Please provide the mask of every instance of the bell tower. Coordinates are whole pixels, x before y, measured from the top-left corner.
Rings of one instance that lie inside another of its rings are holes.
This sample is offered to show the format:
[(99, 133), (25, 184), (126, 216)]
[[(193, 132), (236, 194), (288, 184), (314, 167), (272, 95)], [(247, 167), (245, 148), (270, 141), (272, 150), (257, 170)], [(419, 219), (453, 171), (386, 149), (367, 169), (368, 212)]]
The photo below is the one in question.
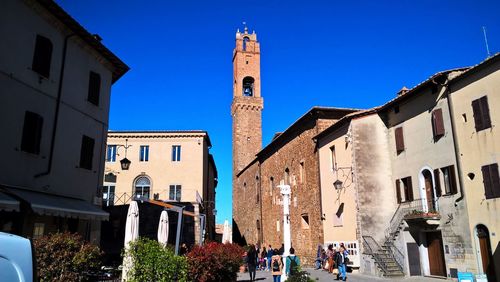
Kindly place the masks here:
[(236, 33), (236, 44), (233, 54), (233, 99), (231, 107), (232, 123), (233, 185), (233, 190), (235, 185), (235, 176), (253, 160), (262, 147), (262, 135), (261, 114), (263, 107), (263, 99), (261, 95), (260, 70), (260, 45), (257, 39), (257, 35), (254, 30), (250, 35), (246, 26), (243, 33), (238, 30)]

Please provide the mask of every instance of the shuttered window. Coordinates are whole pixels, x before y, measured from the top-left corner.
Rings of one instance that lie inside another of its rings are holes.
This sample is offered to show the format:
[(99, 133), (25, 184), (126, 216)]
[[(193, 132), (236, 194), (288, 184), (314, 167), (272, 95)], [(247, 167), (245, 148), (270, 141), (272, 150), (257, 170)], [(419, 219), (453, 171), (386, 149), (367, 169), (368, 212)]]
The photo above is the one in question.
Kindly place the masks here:
[(407, 177), (403, 179), (402, 179), (404, 187), (405, 197), (405, 201), (413, 201), (414, 199), (413, 194), (412, 181), (411, 177)]
[(396, 186), (396, 192), (397, 202), (399, 205), (402, 201), (401, 196), (400, 184), (400, 180), (398, 178), (395, 182)]
[(457, 193), (457, 186), (455, 169), (453, 165), (451, 166), (441, 168), (442, 173), (443, 175), (443, 179), (445, 194), (448, 195), (453, 195)]
[(480, 98), (473, 101), (472, 102), (473, 114), (475, 123), (475, 127), (476, 131), (480, 131), (491, 127), (491, 122), (488, 103), (487, 96), (484, 96)]
[(88, 94), (87, 100), (91, 103), (97, 106), (99, 105), (100, 90), (101, 84), (101, 80), (100, 75), (94, 72), (90, 71), (89, 77)]
[(35, 48), (33, 57), (32, 66), (32, 70), (36, 72), (40, 75), (46, 78), (49, 78), (50, 74), (51, 59), (53, 47), (51, 41), (47, 38), (41, 35), (37, 35), (35, 44)]
[(34, 154), (39, 154), (40, 150), (40, 145), (42, 133), (43, 122), (43, 118), (39, 115), (33, 112), (27, 111), (26, 110), (25, 115), (23, 129), (21, 144), (21, 149), (22, 151)]
[(432, 112), (432, 121), (433, 135), (435, 139), (436, 139), (444, 135), (445, 133), (443, 118), (442, 109), (437, 109)]
[(399, 127), (395, 129), (395, 136), (396, 146), (396, 150), (398, 154), (402, 152), (405, 148), (404, 144), (403, 129), (402, 127)]
[(435, 184), (436, 196), (439, 197), (442, 195), (440, 179), (440, 171), (439, 169), (435, 169), (434, 172), (434, 178)]
[(500, 185), (498, 165), (497, 163), (488, 165), (482, 167), (483, 182), (485, 191), (485, 195), (486, 199), (489, 199), (496, 198), (500, 197)]
[(93, 156), (94, 146), (95, 142), (94, 139), (84, 135), (82, 137), (81, 151), (80, 158), (80, 168), (82, 168), (90, 170), (92, 169)]

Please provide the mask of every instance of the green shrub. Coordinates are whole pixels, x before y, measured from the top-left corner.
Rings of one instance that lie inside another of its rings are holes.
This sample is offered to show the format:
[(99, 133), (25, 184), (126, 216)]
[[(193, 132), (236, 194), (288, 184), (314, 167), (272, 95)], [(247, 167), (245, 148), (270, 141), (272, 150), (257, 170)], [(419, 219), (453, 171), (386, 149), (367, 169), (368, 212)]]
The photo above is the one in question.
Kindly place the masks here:
[(192, 281), (208, 282), (215, 281), (236, 281), (237, 275), (239, 268), (244, 262), (242, 257), (244, 253), (244, 249), (236, 244), (223, 244), (213, 242), (205, 244), (204, 246), (195, 246), (187, 255), (189, 267), (189, 276)]
[(37, 262), (37, 270), (40, 281), (87, 281), (86, 273), (98, 270), (101, 265), (101, 258), (102, 254), (99, 247), (84, 241), (80, 235), (68, 233), (54, 233), (34, 240), (35, 251)]
[(130, 244), (129, 249), (124, 255), (130, 255), (134, 264), (127, 274), (127, 281), (188, 281), (187, 276), (187, 272), (188, 268), (186, 258), (180, 256), (176, 256), (172, 250), (168, 248), (164, 248), (161, 244), (154, 240), (143, 238), (138, 239)]
[(292, 274), (289, 278), (288, 276), (287, 282), (309, 282), (314, 281), (314, 280), (310, 278), (310, 274), (309, 273), (305, 271), (299, 270), (298, 272), (293, 275)]

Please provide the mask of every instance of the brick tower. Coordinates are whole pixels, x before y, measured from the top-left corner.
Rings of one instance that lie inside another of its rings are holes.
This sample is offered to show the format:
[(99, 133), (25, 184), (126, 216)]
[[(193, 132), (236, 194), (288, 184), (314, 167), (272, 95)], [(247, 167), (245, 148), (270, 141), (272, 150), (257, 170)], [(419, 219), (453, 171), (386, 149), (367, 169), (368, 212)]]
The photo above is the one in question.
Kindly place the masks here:
[(261, 113), (263, 106), (263, 98), (261, 97), (260, 78), (260, 46), (258, 42), (256, 33), (249, 34), (246, 26), (243, 33), (238, 30), (236, 34), (236, 46), (233, 52), (233, 100), (231, 108), (232, 121), (233, 163), (233, 188), (235, 175), (251, 162), (262, 147), (262, 136)]
[(238, 30), (236, 34), (236, 46), (233, 52), (233, 99), (231, 107), (232, 123), (232, 142), (233, 166), (232, 170), (233, 214), (233, 242), (242, 244), (246, 244), (245, 237), (239, 232), (248, 233), (249, 223), (251, 221), (255, 222), (256, 216), (261, 213), (257, 206), (248, 206), (250, 201), (255, 205), (255, 200), (252, 201), (247, 198), (256, 192), (246, 191), (246, 183), (239, 183), (237, 174), (254, 160), (256, 154), (262, 149), (262, 133), (261, 112), (263, 108), (263, 98), (261, 97), (260, 78), (260, 48), (255, 31), (249, 34), (246, 26), (243, 33)]

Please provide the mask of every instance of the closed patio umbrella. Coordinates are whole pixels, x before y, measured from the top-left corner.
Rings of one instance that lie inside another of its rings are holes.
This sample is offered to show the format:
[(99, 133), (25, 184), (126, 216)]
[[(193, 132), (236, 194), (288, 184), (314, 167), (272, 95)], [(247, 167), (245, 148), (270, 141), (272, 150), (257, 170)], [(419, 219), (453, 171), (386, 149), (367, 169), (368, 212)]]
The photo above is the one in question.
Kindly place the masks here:
[[(127, 252), (130, 242), (136, 240), (139, 236), (139, 211), (138, 206), (136, 201), (132, 201), (129, 206), (126, 223), (125, 230), (125, 238), (124, 243), (125, 251)], [(133, 264), (132, 258), (129, 256), (125, 256), (123, 260), (122, 281), (126, 281), (127, 273)]]
[(159, 223), (157, 237), (158, 235), (158, 242), (164, 246), (164, 247), (167, 245), (169, 232), (169, 225), (168, 214), (166, 210), (163, 210), (161, 214)]
[(223, 229), (222, 243), (229, 243), (231, 242), (229, 226), (228, 220), (225, 220), (224, 224)]

